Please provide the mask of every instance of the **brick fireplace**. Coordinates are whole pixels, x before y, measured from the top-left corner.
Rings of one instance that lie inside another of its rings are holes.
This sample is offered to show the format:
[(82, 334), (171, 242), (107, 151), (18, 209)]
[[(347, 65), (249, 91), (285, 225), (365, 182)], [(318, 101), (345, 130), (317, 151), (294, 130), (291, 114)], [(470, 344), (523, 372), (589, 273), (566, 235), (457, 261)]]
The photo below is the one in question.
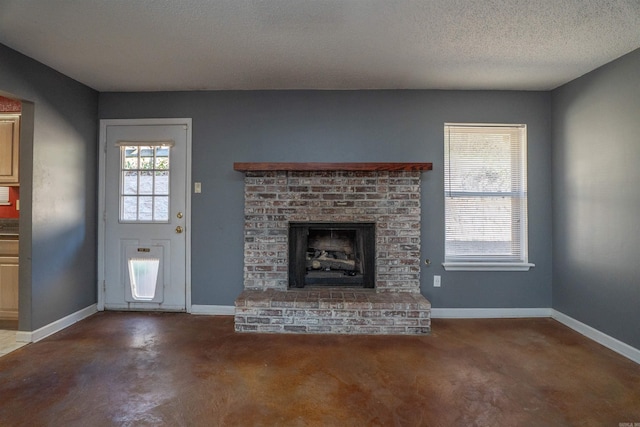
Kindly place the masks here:
[[(420, 293), (420, 228), (421, 218), (420, 197), (421, 171), (432, 169), (430, 163), (334, 163), (330, 164), (296, 163), (235, 163), (234, 168), (245, 173), (244, 290), (235, 302), (235, 330), (240, 332), (377, 334), (424, 334), (430, 332), (430, 304)], [(316, 279), (303, 287), (292, 286), (290, 262), (293, 256), (290, 252), (291, 229), (308, 223), (322, 230), (322, 224), (334, 224), (332, 228), (358, 229), (359, 225), (370, 224), (373, 230), (373, 275), (369, 286), (358, 284), (350, 287), (348, 279), (339, 286)]]

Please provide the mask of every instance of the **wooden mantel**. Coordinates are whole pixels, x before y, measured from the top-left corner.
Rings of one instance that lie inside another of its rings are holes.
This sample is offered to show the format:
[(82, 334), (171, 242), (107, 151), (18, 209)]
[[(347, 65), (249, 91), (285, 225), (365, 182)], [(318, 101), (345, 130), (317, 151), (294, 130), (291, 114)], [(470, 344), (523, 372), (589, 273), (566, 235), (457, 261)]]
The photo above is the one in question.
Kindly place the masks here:
[(294, 162), (234, 162), (234, 170), (245, 172), (286, 171), (423, 171), (432, 170), (432, 163), (402, 162), (390, 162), (392, 163), (378, 162), (344, 163)]

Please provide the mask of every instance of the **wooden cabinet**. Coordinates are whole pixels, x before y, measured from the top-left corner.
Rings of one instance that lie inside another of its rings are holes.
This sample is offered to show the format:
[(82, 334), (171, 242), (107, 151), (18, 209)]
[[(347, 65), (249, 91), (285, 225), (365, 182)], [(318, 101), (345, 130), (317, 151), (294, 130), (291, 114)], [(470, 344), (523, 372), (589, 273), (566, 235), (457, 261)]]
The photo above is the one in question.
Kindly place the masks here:
[(0, 319), (18, 319), (18, 269), (19, 271), (18, 257), (8, 257), (0, 256)]
[(20, 124), (20, 114), (0, 114), (0, 184), (15, 184), (19, 183), (19, 146)]

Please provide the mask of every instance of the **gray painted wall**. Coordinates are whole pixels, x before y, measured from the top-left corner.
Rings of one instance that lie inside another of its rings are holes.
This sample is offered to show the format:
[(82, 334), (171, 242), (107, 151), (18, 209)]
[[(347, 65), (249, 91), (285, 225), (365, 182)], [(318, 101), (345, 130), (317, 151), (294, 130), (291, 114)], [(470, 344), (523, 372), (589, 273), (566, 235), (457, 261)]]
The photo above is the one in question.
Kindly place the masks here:
[(640, 347), (640, 169), (637, 165), (640, 160), (640, 49), (625, 56), (554, 91), (552, 98), (553, 113), (554, 239), (553, 308), (639, 349)]
[[(423, 174), (423, 205), (422, 258), (431, 258), (432, 266), (422, 268), (421, 290), (435, 307), (510, 308), (551, 306), (552, 253), (551, 248), (551, 193), (550, 94), (539, 92), (380, 91), (232, 91), (227, 92), (101, 93), (99, 99), (99, 118), (104, 119), (131, 118), (187, 117), (193, 118), (193, 180), (202, 182), (202, 194), (192, 194), (192, 303), (206, 305), (231, 305), (243, 289), (243, 173), (233, 171), (233, 162), (258, 161), (324, 162), (357, 161), (433, 161), (434, 169)], [(445, 272), (441, 266), (444, 248), (443, 147), (443, 126), (446, 121), (464, 122), (524, 123), (528, 125), (529, 161), (530, 259), (537, 266), (528, 272), (483, 272), (477, 273)], [(442, 288), (432, 288), (433, 274), (442, 274)]]
[(21, 205), (19, 330), (32, 331), (96, 303), (96, 263), (97, 137), (97, 114), (98, 96), (97, 92), (5, 46), (0, 45), (0, 91), (4, 94), (24, 101), (21, 143)]
[[(230, 305), (242, 289), (242, 174), (231, 169), (234, 161), (432, 161), (435, 169), (423, 175), (423, 257), (432, 259), (432, 267), (422, 267), (422, 293), (437, 307), (549, 307), (553, 308), (640, 349), (638, 302), (640, 298), (640, 224), (637, 213), (640, 206), (640, 171), (635, 164), (639, 158), (640, 49), (552, 92), (355, 91), (335, 92), (294, 91), (248, 92), (98, 93), (0, 44), (0, 93), (24, 100), (21, 157), (21, 257), (20, 330), (34, 330), (96, 302), (96, 224), (97, 118), (193, 117), (193, 180), (203, 182), (203, 194), (193, 194), (192, 303)], [(528, 273), (467, 273), (443, 271), (442, 127), (445, 121), (527, 123), (529, 132), (529, 159), (530, 259), (537, 266)], [(433, 274), (443, 275), (443, 288), (431, 287)], [(552, 193), (553, 197), (553, 260), (552, 255)]]

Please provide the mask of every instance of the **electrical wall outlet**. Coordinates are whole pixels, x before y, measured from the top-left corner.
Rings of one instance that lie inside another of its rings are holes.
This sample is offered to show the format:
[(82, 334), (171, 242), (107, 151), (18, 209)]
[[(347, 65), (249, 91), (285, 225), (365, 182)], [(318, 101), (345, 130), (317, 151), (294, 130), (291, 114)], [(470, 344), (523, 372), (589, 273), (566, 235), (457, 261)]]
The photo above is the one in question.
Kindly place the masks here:
[(441, 287), (441, 276), (439, 275), (434, 275), (434, 279), (433, 284), (434, 287)]
[(194, 193), (201, 193), (202, 189), (201, 186), (201, 182), (194, 182)]

